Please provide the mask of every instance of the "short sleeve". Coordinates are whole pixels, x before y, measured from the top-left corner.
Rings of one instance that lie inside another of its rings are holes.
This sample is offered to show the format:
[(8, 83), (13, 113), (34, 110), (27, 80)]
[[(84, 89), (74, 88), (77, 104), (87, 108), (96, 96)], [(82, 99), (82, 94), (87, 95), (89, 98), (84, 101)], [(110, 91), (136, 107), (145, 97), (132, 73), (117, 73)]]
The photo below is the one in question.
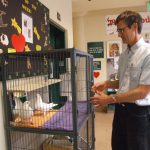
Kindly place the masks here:
[(141, 68), (140, 84), (145, 85), (150, 85), (150, 55), (148, 55), (143, 62), (143, 64)]

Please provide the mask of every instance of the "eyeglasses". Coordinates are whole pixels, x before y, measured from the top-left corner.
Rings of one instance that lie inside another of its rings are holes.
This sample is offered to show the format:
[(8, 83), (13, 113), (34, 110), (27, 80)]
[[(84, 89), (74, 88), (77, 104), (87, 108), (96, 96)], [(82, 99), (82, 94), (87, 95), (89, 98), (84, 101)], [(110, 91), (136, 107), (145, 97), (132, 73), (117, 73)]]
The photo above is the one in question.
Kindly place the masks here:
[(123, 27), (125, 28), (118, 28), (117, 31), (119, 33), (123, 33), (128, 26)]

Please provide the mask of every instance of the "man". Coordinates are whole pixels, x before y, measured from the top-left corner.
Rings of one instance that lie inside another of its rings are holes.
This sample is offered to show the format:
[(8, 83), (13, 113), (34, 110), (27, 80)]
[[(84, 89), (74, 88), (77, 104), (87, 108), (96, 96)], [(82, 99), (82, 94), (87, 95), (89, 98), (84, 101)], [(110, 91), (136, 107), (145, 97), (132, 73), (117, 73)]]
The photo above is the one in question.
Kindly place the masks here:
[[(93, 92), (98, 93), (93, 97), (91, 97), (91, 103), (97, 107), (105, 105), (112, 103), (115, 103), (115, 111), (113, 123), (112, 138), (112, 150), (150, 150), (150, 45), (145, 42), (141, 35), (142, 25), (142, 20), (141, 16), (137, 13), (132, 11), (125, 11), (118, 16), (116, 20), (118, 35), (122, 40), (122, 41), (128, 45), (127, 49), (121, 54), (119, 59), (118, 80), (112, 81), (107, 81), (93, 85), (92, 90)], [(117, 95), (105, 95), (102, 91), (108, 88), (118, 89)]]

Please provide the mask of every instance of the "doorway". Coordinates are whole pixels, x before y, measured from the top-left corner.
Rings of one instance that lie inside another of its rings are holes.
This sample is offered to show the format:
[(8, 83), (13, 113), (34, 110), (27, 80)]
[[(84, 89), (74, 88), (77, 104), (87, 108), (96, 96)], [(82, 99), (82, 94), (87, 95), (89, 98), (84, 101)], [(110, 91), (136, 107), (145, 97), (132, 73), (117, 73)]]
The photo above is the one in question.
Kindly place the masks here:
[(59, 49), (66, 48), (65, 43), (65, 30), (55, 24), (51, 21), (50, 22), (50, 45), (51, 45), (53, 49)]
[[(50, 44), (53, 50), (54, 49), (62, 49), (66, 48), (65, 41), (65, 30), (62, 28), (58, 26), (54, 23), (51, 20), (50, 22)], [(55, 103), (59, 104), (58, 107), (60, 107), (64, 104), (63, 103), (66, 99), (66, 97), (60, 95), (60, 83), (57, 83), (53, 84), (49, 86), (49, 90), (51, 91), (50, 95), (49, 95), (53, 101)], [(52, 62), (53, 64), (53, 78), (57, 79), (60, 78), (60, 74), (65, 73), (66, 71), (66, 63), (65, 59), (63, 60), (56, 60)], [(57, 69), (61, 67), (59, 65), (60, 61), (64, 63), (63, 69)]]

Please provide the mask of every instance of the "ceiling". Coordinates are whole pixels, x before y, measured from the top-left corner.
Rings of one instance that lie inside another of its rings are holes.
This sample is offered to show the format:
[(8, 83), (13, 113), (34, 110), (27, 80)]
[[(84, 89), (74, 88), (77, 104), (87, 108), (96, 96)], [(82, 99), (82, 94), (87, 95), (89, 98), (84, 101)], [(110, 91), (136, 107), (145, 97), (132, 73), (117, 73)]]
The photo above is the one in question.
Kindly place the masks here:
[(148, 0), (72, 0), (73, 12), (73, 14), (86, 12), (95, 10), (108, 9), (115, 8), (130, 7), (134, 7), (145, 6), (146, 8), (146, 4)]

